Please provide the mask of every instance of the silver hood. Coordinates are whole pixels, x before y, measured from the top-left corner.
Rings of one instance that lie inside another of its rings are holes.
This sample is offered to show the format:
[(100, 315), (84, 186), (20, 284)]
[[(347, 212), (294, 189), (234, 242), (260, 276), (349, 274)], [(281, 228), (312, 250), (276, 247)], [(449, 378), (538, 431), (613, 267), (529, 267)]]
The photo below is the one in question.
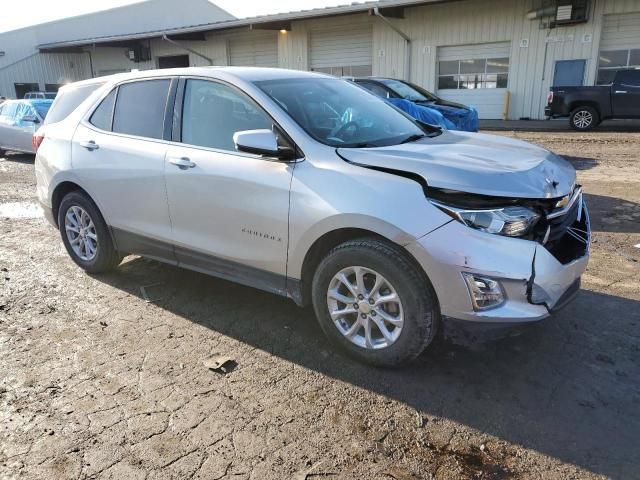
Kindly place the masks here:
[(429, 186), (483, 195), (518, 198), (554, 198), (567, 195), (572, 192), (576, 179), (575, 169), (565, 160), (542, 148), (529, 143), (499, 136), (453, 131), (446, 131), (437, 137), (423, 139), (416, 142), (386, 147), (362, 149), (348, 148), (338, 148), (337, 153), (348, 161), (359, 165), (397, 170), (417, 174), (424, 178)]

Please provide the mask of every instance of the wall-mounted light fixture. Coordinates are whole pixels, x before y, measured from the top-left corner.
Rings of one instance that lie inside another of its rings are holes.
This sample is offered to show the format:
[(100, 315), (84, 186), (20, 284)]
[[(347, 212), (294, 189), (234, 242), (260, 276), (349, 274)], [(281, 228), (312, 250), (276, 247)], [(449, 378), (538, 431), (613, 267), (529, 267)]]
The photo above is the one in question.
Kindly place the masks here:
[(283, 34), (287, 34), (288, 32), (288, 30), (284, 29), (280, 29), (280, 33)]

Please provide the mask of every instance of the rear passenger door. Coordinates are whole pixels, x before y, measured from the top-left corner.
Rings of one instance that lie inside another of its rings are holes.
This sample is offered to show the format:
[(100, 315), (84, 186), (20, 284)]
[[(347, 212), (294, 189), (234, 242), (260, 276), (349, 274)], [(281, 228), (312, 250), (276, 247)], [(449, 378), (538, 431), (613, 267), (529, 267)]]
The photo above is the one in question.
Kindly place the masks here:
[(119, 250), (173, 259), (173, 250), (168, 244), (171, 234), (164, 176), (164, 161), (167, 145), (165, 138), (165, 117), (173, 104), (172, 97), (175, 87), (170, 78), (154, 78), (123, 83), (113, 89), (81, 123), (75, 132), (72, 148), (72, 164), (81, 184), (96, 201), (108, 225), (112, 226)]
[(293, 168), (292, 164), (234, 150), (233, 134), (237, 131), (272, 128), (273, 121), (250, 97), (235, 87), (221, 82), (201, 79), (186, 79), (184, 89), (179, 92), (176, 102), (177, 131), (173, 134), (175, 143), (168, 151), (165, 165), (167, 188), (176, 254), (180, 263), (189, 267), (210, 272), (247, 284), (273, 291), (281, 291), (285, 289), (286, 260), (288, 233), (289, 190)]

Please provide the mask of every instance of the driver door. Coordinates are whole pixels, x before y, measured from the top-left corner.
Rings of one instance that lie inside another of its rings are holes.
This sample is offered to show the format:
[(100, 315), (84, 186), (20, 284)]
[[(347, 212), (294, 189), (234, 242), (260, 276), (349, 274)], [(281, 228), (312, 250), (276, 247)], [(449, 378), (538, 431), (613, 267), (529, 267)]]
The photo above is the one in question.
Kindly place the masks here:
[(273, 121), (255, 102), (237, 88), (221, 82), (201, 79), (186, 79), (182, 99), (178, 94), (176, 112), (180, 118), (175, 140), (180, 141), (167, 151), (165, 162), (165, 174), (172, 229), (172, 239), (176, 249), (176, 257), (181, 265), (268, 290), (282, 292), (285, 288), (286, 262), (288, 240), (288, 218), (290, 185), (294, 164), (236, 151), (232, 136), (237, 131), (272, 128)]

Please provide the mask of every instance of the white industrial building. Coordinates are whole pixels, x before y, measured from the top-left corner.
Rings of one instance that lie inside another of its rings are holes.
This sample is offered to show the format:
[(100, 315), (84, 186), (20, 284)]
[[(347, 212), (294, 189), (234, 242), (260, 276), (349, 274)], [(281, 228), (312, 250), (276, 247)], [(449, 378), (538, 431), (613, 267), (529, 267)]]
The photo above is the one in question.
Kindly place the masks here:
[[(254, 65), (318, 71), (341, 75), (375, 75), (408, 79), (448, 99), (476, 106), (482, 118), (542, 118), (549, 87), (554, 83), (584, 85), (606, 83), (617, 69), (640, 65), (640, 0), (389, 0), (239, 19), (203, 0), (181, 0), (179, 10), (174, 1), (153, 0), (87, 16), (77, 31), (69, 19), (0, 35), (0, 95), (16, 96), (18, 83), (37, 83), (39, 90), (53, 84), (128, 70), (191, 65)], [(134, 8), (151, 11), (154, 15), (128, 15), (127, 22), (113, 21)], [(194, 12), (185, 6), (194, 3)]]

